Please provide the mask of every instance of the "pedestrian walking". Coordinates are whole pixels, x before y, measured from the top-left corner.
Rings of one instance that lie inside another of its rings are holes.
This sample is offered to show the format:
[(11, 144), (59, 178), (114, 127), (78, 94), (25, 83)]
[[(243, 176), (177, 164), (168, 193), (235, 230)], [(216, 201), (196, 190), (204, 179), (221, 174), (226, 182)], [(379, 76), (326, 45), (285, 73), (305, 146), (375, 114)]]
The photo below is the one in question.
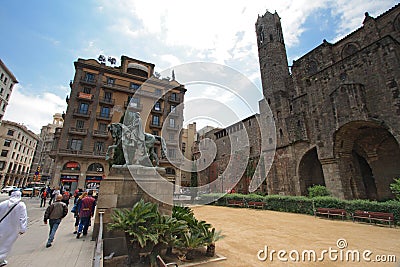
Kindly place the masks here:
[(56, 196), (59, 194), (61, 194), (60, 189), (59, 187), (56, 187), (52, 189), (50, 198), (49, 205), (54, 201)]
[(48, 192), (44, 190), (41, 194), (41, 196), (40, 194), (41, 200), (40, 207), (43, 207), (41, 206), (45, 207), (46, 203), (47, 193)]
[(93, 192), (89, 190), (89, 193), (85, 192), (81, 195), (83, 196), (79, 206), (78, 209), (80, 221), (79, 222), (78, 230), (76, 238), (79, 239), (82, 233), (85, 237), (87, 234), (90, 223), (91, 218), (94, 214), (94, 211), (96, 203), (95, 199), (92, 196)]
[(61, 201), (67, 205), (68, 208), (70, 197), (70, 193), (67, 191), (66, 191), (61, 195), (63, 196)]
[(74, 195), (74, 206), (71, 210), (72, 213), (74, 213), (75, 222), (74, 226), (74, 230), (73, 234), (77, 234), (78, 230), (79, 222), (80, 221), (79, 216), (79, 209), (80, 201), (82, 200), (83, 196), (83, 190), (81, 189), (76, 189)]
[(19, 234), (25, 233), (27, 226), (28, 217), (25, 203), (21, 201), (21, 191), (15, 191), (11, 193), (10, 199), (0, 203), (0, 266), (4, 266), (8, 264), (6, 260), (7, 255), (11, 249)]
[(46, 244), (46, 248), (51, 247), (57, 230), (62, 219), (63, 218), (67, 215), (68, 211), (68, 209), (65, 203), (61, 202), (62, 196), (61, 194), (58, 194), (55, 199), (55, 202), (48, 206), (45, 212), (44, 217), (44, 223), (47, 224), (48, 219), (49, 221), (50, 228), (48, 240)]

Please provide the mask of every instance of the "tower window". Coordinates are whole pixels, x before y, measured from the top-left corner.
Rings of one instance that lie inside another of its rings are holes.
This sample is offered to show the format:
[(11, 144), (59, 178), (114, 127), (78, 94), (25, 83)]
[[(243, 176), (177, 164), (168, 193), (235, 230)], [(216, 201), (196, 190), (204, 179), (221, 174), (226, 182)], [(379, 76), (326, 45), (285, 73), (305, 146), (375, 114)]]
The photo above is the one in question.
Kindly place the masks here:
[(273, 35), (271, 33), (269, 36), (271, 43), (273, 40)]

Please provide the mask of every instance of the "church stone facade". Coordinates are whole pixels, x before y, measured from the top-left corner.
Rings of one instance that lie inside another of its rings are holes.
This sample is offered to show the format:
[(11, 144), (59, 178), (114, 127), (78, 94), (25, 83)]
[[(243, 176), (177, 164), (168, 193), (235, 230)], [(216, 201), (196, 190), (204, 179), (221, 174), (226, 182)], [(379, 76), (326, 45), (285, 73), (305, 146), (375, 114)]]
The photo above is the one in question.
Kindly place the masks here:
[(393, 197), (388, 186), (400, 175), (400, 22), (400, 6), (399, 4), (375, 18), (366, 13), (361, 27), (335, 43), (330, 43), (325, 40), (318, 46), (294, 62), (289, 69), (284, 40), (279, 15), (268, 12), (257, 18), (256, 29), (263, 93), (273, 113), (276, 129), (276, 151), (274, 161), (266, 179), (267, 194), (307, 195), (307, 187), (318, 184), (326, 186), (334, 196), (345, 199), (357, 198), (383, 200)]

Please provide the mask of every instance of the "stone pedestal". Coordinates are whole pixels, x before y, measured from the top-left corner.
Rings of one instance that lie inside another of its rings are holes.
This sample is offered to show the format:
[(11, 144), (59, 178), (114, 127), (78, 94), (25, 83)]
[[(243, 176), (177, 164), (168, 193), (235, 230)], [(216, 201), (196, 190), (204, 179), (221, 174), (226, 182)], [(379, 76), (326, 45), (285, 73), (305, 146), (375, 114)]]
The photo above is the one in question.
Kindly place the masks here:
[(111, 215), (114, 209), (123, 208), (132, 208), (135, 203), (142, 199), (147, 202), (157, 203), (160, 214), (172, 215), (173, 195), (173, 184), (164, 179), (165, 175), (165, 168), (159, 168), (147, 167), (136, 165), (122, 166), (118, 165), (111, 168), (109, 176), (101, 182), (97, 203), (97, 208), (93, 233), (93, 239), (97, 239), (99, 228), (99, 211), (104, 212), (103, 217), (103, 252), (105, 256), (113, 252), (118, 256), (127, 254), (124, 232), (112, 231), (108, 230), (107, 225), (112, 222)]

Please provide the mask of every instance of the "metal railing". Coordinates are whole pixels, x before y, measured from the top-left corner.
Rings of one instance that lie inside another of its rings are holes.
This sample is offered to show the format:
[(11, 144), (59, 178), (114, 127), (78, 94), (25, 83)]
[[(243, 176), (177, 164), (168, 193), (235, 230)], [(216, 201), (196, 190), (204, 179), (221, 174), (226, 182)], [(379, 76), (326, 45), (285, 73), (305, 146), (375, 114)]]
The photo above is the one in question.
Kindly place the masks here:
[(100, 221), (99, 231), (96, 243), (96, 248), (94, 254), (94, 258), (93, 267), (102, 267), (103, 265), (103, 240), (102, 236), (103, 232), (103, 217), (104, 211), (100, 210), (99, 213), (99, 223)]

